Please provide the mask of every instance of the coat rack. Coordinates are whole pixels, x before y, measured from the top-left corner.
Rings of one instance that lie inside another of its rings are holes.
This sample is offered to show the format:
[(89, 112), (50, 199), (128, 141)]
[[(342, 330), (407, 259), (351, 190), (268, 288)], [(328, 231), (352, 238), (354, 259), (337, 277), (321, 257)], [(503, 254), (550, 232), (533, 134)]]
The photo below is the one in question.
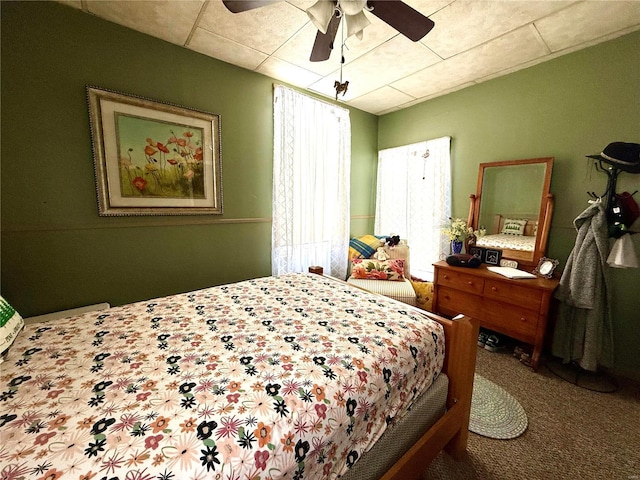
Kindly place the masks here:
[(614, 199), (616, 191), (617, 178), (621, 170), (613, 166), (604, 167), (602, 159), (594, 162), (596, 170), (604, 172), (608, 177), (606, 190), (601, 196), (597, 196), (594, 192), (587, 192), (595, 199), (601, 199), (606, 197), (605, 209), (609, 228), (609, 236), (618, 238), (624, 234), (627, 230), (623, 220), (623, 216), (620, 207), (615, 204)]

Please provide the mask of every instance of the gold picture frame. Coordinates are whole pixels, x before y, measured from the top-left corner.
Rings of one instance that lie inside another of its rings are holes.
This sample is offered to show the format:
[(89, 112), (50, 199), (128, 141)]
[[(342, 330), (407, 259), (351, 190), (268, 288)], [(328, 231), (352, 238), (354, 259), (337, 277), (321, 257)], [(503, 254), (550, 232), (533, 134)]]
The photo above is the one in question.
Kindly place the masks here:
[(222, 190), (220, 115), (107, 90), (87, 85), (87, 91), (99, 216), (165, 215), (218, 215), (223, 213)]

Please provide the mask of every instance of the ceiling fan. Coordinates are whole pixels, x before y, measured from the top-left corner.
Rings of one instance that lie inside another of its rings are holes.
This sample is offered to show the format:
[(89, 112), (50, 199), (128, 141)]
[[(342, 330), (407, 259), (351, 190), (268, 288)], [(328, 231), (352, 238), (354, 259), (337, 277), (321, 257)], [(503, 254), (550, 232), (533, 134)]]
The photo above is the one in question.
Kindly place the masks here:
[[(337, 31), (343, 16), (346, 21), (347, 36), (355, 35), (362, 39), (362, 30), (371, 23), (365, 16), (364, 11), (370, 12), (391, 26), (411, 40), (416, 42), (423, 38), (435, 26), (434, 22), (402, 1), (398, 0), (319, 0), (305, 11), (318, 30), (310, 57), (310, 61), (317, 62), (327, 60), (330, 56)], [(238, 13), (250, 10), (281, 1), (282, 0), (222, 0), (229, 12)]]

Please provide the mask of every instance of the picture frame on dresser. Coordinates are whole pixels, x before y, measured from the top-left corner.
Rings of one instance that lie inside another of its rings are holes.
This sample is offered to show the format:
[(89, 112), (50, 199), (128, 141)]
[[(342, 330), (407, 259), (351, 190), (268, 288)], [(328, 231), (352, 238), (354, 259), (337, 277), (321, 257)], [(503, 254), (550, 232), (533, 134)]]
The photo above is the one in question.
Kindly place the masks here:
[(480, 261), (484, 263), (486, 251), (486, 249), (482, 247), (474, 246), (470, 246), (469, 249), (469, 254), (478, 258)]
[(542, 257), (537, 265), (533, 271), (533, 273), (541, 277), (548, 278), (552, 278), (555, 270), (559, 263), (558, 259), (551, 259), (546, 257)]
[(485, 249), (484, 256), (484, 263), (494, 266), (499, 266), (502, 255), (502, 251), (498, 249)]
[(222, 215), (221, 141), (220, 116), (212, 113), (87, 85), (86, 90), (89, 112), (99, 216), (174, 215)]

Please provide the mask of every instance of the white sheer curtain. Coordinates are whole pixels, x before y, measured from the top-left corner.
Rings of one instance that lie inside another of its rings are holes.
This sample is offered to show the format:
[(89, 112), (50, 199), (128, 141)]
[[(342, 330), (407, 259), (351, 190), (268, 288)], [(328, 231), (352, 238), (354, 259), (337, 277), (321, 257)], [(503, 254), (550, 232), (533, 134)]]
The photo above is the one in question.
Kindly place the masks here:
[(272, 275), (306, 271), (310, 265), (323, 265), (325, 273), (341, 278), (346, 277), (350, 219), (350, 174), (351, 134), (349, 113), (346, 109), (320, 101), (282, 86), (276, 86), (274, 90), (274, 158), (273, 181)]
[(378, 161), (375, 230), (376, 235), (388, 235), (393, 233), (407, 239), (410, 249), (411, 274), (426, 280), (433, 279), (433, 264), (449, 251), (449, 243), (440, 230), (446, 225), (451, 214), (451, 179), (450, 156), (450, 136), (436, 139), (380, 151)]

